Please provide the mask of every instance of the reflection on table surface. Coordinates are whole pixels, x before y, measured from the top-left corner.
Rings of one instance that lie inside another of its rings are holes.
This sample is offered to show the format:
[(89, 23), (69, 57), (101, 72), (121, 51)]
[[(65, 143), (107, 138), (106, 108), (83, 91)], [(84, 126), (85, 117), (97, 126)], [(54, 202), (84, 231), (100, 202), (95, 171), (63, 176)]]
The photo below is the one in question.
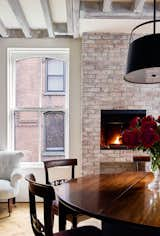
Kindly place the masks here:
[(106, 174), (87, 176), (79, 178), (64, 184), (57, 189), (57, 194), (60, 201), (66, 205), (83, 213), (95, 217), (104, 221), (110, 220), (115, 222), (120, 221), (127, 223), (136, 224), (143, 226), (160, 227), (160, 192), (156, 190), (152, 191), (148, 188), (148, 184), (152, 182), (154, 177), (152, 173), (148, 172), (125, 172), (118, 174)]

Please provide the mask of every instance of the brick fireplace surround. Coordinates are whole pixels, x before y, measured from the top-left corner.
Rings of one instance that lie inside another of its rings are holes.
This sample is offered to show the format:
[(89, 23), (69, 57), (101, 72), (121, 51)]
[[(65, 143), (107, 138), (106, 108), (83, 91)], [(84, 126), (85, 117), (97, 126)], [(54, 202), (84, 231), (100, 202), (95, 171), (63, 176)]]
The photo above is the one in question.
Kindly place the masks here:
[(82, 37), (82, 59), (81, 63), (82, 67), (81, 94), (82, 104), (81, 112), (82, 124), (82, 166), (83, 174), (96, 174), (101, 173), (108, 161), (108, 166), (112, 166), (112, 171), (117, 168), (117, 163), (125, 163), (129, 165), (133, 160), (133, 155), (147, 155), (142, 152), (127, 150), (100, 150), (100, 118), (101, 110), (114, 109), (146, 109), (147, 114), (151, 114), (157, 117), (160, 113), (160, 84), (149, 85), (131, 84), (123, 80), (123, 76), (125, 71), (126, 59), (128, 48), (128, 44), (129, 34), (123, 34), (93, 33), (84, 33)]

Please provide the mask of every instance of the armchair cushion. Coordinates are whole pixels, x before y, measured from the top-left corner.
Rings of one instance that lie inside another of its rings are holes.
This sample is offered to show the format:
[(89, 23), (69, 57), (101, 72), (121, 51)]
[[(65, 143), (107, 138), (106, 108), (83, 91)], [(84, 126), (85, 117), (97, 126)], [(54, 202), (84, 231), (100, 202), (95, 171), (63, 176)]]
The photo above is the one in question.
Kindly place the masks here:
[(15, 197), (15, 190), (11, 185), (10, 181), (6, 180), (0, 180), (0, 199), (9, 199)]
[(11, 185), (12, 187), (16, 187), (19, 180), (22, 179), (23, 175), (21, 173), (17, 172), (13, 172), (11, 175)]
[(0, 179), (6, 180), (10, 180), (11, 174), (13, 171), (13, 170), (17, 168), (19, 163), (20, 158), (23, 157), (23, 152), (17, 151), (0, 151)]

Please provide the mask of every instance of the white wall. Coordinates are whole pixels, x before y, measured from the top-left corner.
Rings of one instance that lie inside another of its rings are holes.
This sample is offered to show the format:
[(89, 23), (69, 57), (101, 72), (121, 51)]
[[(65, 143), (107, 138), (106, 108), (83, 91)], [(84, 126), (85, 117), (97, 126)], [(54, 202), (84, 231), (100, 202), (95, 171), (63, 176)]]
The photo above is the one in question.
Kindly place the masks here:
[[(70, 119), (70, 131), (69, 129), (70, 137), (69, 156), (72, 158), (76, 157), (78, 160), (78, 166), (76, 170), (76, 174), (77, 176), (81, 175), (81, 135), (80, 112), (80, 59), (81, 41), (72, 39), (62, 39), (57, 39), (0, 39), (0, 149), (7, 149), (7, 139), (7, 48), (13, 47), (14, 48), (18, 47), (23, 48), (31, 48), (35, 47), (40, 48), (70, 48), (70, 92), (69, 96), (70, 100), (70, 108), (69, 106), (70, 111), (69, 115)], [(27, 167), (22, 169), (24, 175), (31, 172), (35, 174), (39, 182), (44, 182), (44, 172), (43, 167), (37, 168), (31, 168)], [(21, 186), (19, 195), (17, 198), (18, 201), (26, 201), (28, 197), (28, 192), (26, 187), (26, 183), (24, 180), (21, 182)], [(61, 168), (56, 175), (59, 175), (61, 171), (65, 173)]]

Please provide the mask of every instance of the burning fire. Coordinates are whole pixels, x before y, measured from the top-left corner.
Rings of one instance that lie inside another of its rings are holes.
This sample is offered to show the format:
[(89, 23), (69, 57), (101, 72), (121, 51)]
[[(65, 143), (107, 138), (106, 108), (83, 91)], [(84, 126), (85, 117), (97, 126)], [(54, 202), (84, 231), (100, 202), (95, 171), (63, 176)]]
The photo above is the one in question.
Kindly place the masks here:
[(121, 144), (120, 139), (121, 137), (120, 136), (116, 136), (116, 137), (113, 143), (116, 144)]
[(119, 146), (120, 145), (122, 145), (122, 138), (121, 134), (117, 132), (115, 134), (113, 131), (113, 134), (109, 136), (107, 141), (104, 136), (104, 132), (102, 128), (101, 135), (101, 148), (109, 148), (111, 144), (112, 146), (113, 144), (114, 148), (115, 148)]

